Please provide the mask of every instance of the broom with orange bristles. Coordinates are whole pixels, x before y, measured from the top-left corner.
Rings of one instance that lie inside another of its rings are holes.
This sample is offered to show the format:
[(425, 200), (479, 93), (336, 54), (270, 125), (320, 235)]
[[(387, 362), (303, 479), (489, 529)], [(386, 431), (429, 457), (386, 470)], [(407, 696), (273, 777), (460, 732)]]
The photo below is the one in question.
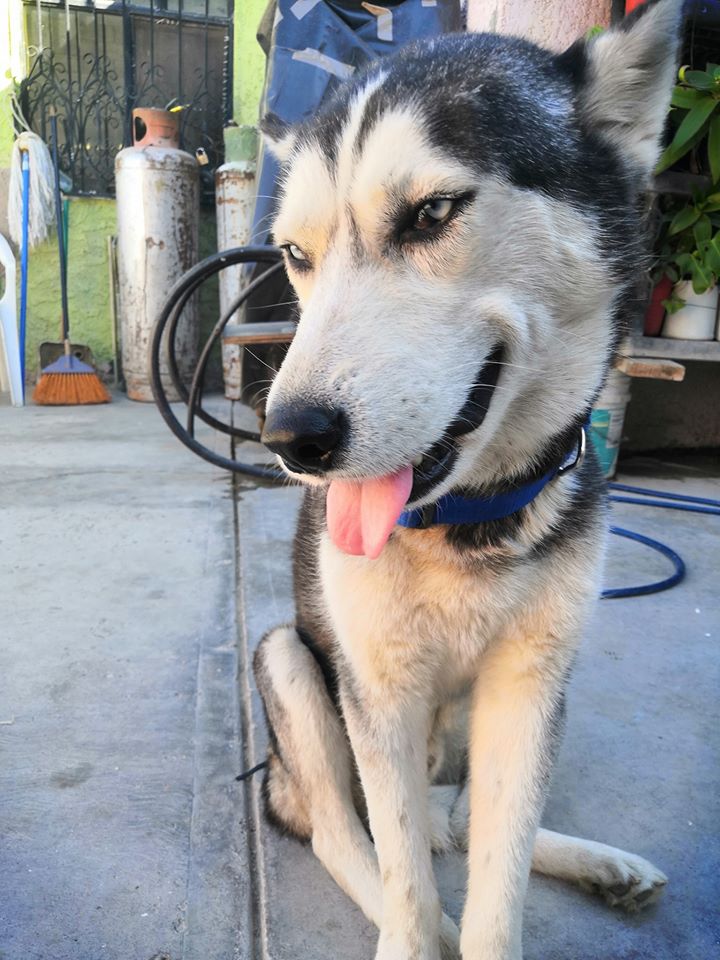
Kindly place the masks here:
[(93, 367), (81, 361), (73, 354), (70, 340), (66, 274), (66, 255), (63, 232), (63, 217), (59, 175), (59, 165), (57, 141), (57, 118), (54, 112), (51, 116), (52, 145), (55, 187), (55, 198), (61, 285), (63, 356), (41, 371), (33, 396), (34, 403), (42, 405), (79, 405), (105, 403), (110, 402), (111, 397)]

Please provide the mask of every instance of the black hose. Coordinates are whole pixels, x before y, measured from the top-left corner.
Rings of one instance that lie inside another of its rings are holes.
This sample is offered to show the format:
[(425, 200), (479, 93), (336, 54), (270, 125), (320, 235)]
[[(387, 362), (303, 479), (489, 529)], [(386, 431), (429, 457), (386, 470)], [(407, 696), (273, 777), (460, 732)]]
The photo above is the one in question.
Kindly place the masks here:
[[(155, 326), (151, 346), (151, 383), (154, 399), (163, 418), (173, 433), (196, 454), (214, 465), (260, 479), (272, 481), (287, 480), (280, 469), (245, 463), (215, 453), (197, 441), (192, 430), (185, 429), (173, 412), (167, 397), (160, 373), (160, 360), (163, 338), (167, 328), (168, 370), (173, 384), (183, 402), (188, 403), (190, 395), (180, 377), (175, 354), (175, 333), (184, 306), (203, 282), (224, 268), (243, 263), (269, 263), (272, 267), (246, 288), (216, 325), (203, 352), (205, 364), (213, 345), (221, 335), (226, 323), (252, 292), (272, 274), (276, 273), (282, 253), (276, 248), (265, 246), (236, 248), (210, 256), (185, 273), (172, 289)], [(260, 442), (259, 434), (235, 427), (217, 419), (196, 404), (196, 415), (208, 425), (236, 439)], [(197, 368), (192, 384), (201, 383), (205, 368), (203, 364), (199, 379)]]
[[(271, 267), (261, 275), (253, 280), (225, 312), (215, 326), (202, 351), (196, 367), (187, 401), (187, 429), (190, 436), (194, 436), (194, 415), (200, 408), (206, 368), (212, 349), (216, 342), (220, 338), (227, 323), (243, 303), (267, 280), (284, 268), (281, 262)], [(246, 438), (260, 442), (260, 434), (249, 434)]]

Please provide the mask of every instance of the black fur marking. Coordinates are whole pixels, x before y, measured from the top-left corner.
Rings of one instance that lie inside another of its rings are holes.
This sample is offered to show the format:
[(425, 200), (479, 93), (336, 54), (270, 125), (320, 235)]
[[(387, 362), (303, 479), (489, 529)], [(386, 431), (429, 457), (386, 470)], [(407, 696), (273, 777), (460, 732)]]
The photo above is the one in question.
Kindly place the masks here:
[(326, 491), (314, 488), (307, 488), (299, 514), (293, 557), (293, 577), (296, 612), (296, 630), (301, 640), (313, 655), (323, 675), (329, 695), (337, 707), (339, 700), (338, 679), (333, 657), (334, 637), (329, 625), (320, 589), (320, 576), (318, 566), (318, 545), (320, 536), (325, 527), (325, 505)]
[(317, 144), (333, 179), (335, 175), (338, 149), (340, 144), (341, 134), (347, 121), (348, 102), (346, 100), (341, 106), (338, 102), (339, 109), (321, 113), (305, 127), (301, 128), (301, 140)]
[(362, 118), (353, 148), (353, 153), (356, 158), (360, 157), (369, 135), (376, 125), (384, 110), (385, 106), (385, 95), (382, 88), (379, 88), (370, 95), (365, 105)]
[[(498, 548), (515, 537), (523, 525), (526, 507), (509, 516), (501, 519), (477, 524), (466, 524), (448, 525), (446, 532), (446, 540), (449, 545), (461, 552)], [(504, 563), (510, 562), (505, 559)]]
[(262, 133), (272, 141), (281, 141), (292, 129), (292, 125), (278, 116), (277, 114), (270, 112), (265, 115), (260, 121), (259, 126)]

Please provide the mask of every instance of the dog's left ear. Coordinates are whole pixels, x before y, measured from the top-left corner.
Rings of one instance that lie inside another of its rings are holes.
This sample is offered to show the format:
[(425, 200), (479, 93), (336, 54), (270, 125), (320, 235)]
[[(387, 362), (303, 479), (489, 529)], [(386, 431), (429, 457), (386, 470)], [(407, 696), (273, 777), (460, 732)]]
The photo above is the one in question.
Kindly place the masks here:
[(657, 161), (677, 67), (683, 0), (650, 0), (615, 26), (587, 41), (580, 41), (559, 58), (574, 73), (579, 84), (579, 107), (584, 119), (596, 133), (610, 141), (619, 151), (629, 165), (646, 177), (650, 175)]

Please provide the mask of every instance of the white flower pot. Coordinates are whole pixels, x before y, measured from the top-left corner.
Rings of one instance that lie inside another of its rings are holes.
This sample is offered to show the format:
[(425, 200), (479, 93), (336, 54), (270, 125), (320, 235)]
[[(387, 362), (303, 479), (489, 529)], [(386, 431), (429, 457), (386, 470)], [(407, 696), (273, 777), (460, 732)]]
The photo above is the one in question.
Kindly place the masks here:
[(673, 293), (685, 300), (685, 306), (675, 313), (666, 315), (661, 336), (675, 339), (694, 340), (714, 340), (719, 288), (715, 287), (703, 294), (695, 294), (690, 281), (682, 281), (675, 285)]

